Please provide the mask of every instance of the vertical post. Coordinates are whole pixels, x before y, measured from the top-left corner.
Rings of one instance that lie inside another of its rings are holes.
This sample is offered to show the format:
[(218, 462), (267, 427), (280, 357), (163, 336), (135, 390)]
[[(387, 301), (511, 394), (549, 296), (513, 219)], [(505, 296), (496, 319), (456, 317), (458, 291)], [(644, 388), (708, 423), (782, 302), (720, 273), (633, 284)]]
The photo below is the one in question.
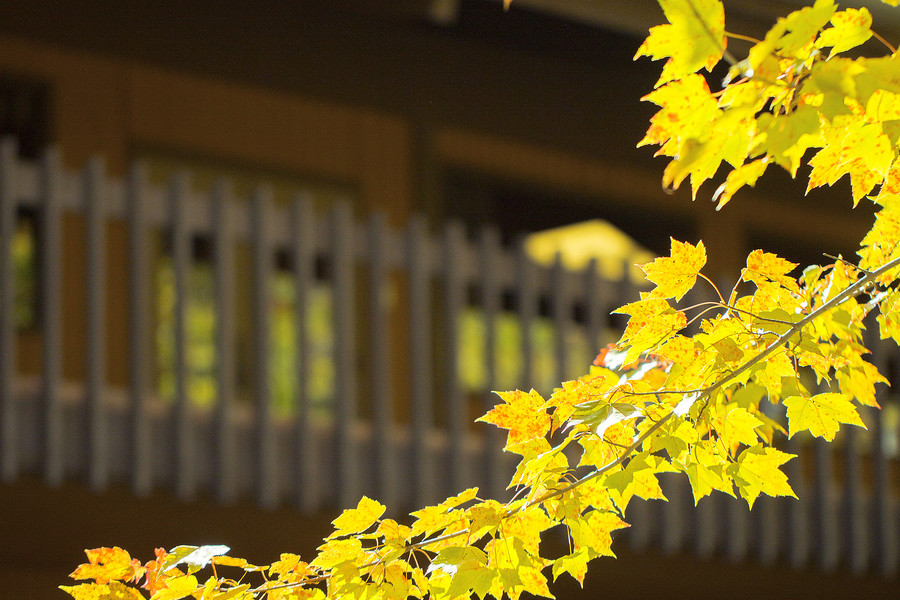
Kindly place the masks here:
[(310, 368), (310, 350), (307, 329), (309, 314), (309, 295), (314, 282), (314, 255), (315, 227), (312, 203), (309, 198), (298, 196), (292, 201), (292, 229), (293, 233), (292, 252), (294, 287), (294, 298), (296, 359), (295, 370), (295, 396), (297, 408), (297, 417), (295, 454), (297, 469), (296, 503), (302, 510), (310, 512), (318, 507), (319, 499), (318, 457), (316, 453), (315, 434), (312, 424), (308, 383)]
[(522, 367), (520, 373), (520, 386), (522, 390), (529, 390), (535, 387), (534, 362), (534, 351), (532, 329), (537, 313), (538, 301), (535, 280), (535, 266), (528, 254), (523, 240), (520, 240), (516, 247), (516, 273), (518, 302), (517, 303), (517, 313), (521, 337), (520, 354)]
[(12, 244), (15, 231), (17, 193), (16, 184), (17, 148), (15, 141), (5, 137), (0, 144), (0, 314), (4, 315), (0, 320), (0, 481), (9, 482), (18, 477), (19, 467), (18, 443), (20, 432), (15, 393), (16, 355), (15, 321), (12, 317), (15, 311), (15, 275)]
[(45, 467), (44, 473), (45, 481), (50, 485), (59, 485), (63, 482), (65, 462), (65, 445), (63, 423), (63, 409), (60, 398), (62, 371), (61, 274), (61, 224), (62, 214), (61, 201), (62, 169), (60, 155), (56, 149), (48, 149), (42, 161), (42, 194), (44, 203), (41, 221), (40, 246), (40, 255), (42, 270), (41, 291), (41, 322), (43, 330), (42, 375), (43, 384), (42, 395), (44, 422), (44, 435), (43, 440)]
[(411, 400), (412, 439), (411, 450), (413, 470), (414, 494), (413, 500), (417, 506), (424, 506), (434, 497), (432, 463), (432, 458), (428, 442), (432, 423), (432, 340), (431, 332), (432, 322), (430, 284), (430, 255), (426, 237), (426, 226), (422, 216), (416, 216), (409, 222), (407, 253), (409, 269), (408, 273), (409, 281)]
[(341, 506), (355, 505), (359, 498), (360, 478), (356, 444), (353, 433), (357, 418), (356, 314), (354, 304), (355, 295), (354, 274), (354, 223), (350, 204), (343, 201), (335, 204), (332, 223), (334, 274), (334, 309), (336, 393), (336, 406), (339, 486), (338, 495)]
[(738, 563), (746, 561), (750, 545), (750, 512), (740, 499), (728, 499), (727, 518), (729, 534), (728, 535), (728, 551), (729, 559), (733, 562)]
[(252, 196), (252, 222), (251, 239), (253, 258), (253, 322), (254, 336), (253, 347), (255, 359), (255, 385), (256, 393), (255, 404), (257, 461), (256, 466), (258, 477), (256, 484), (258, 502), (265, 507), (275, 507), (279, 498), (277, 475), (277, 435), (272, 425), (272, 398), (270, 374), (270, 341), (269, 296), (273, 258), (271, 244), (269, 216), (272, 206), (271, 190), (257, 187)]
[(719, 533), (722, 528), (722, 520), (719, 508), (724, 499), (714, 494), (701, 499), (695, 508), (696, 522), (694, 529), (696, 553), (701, 557), (706, 558), (714, 556), (719, 546)]
[(385, 218), (382, 213), (374, 213), (369, 223), (368, 238), (368, 289), (369, 342), (370, 348), (370, 381), (374, 418), (374, 435), (373, 439), (379, 497), (389, 506), (396, 503), (399, 493), (396, 478), (396, 465), (392, 432), (394, 418), (392, 400), (390, 376), (391, 361), (389, 325), (391, 303), (390, 284), (386, 253), (387, 232)]
[(217, 403), (215, 408), (216, 480), (216, 496), (221, 503), (233, 500), (236, 494), (236, 462), (234, 433), (231, 420), (235, 395), (234, 296), (234, 256), (231, 213), (232, 193), (230, 185), (224, 181), (217, 181), (212, 196), (212, 217), (214, 236), (214, 273), (216, 328), (216, 350), (217, 366), (216, 375)]
[(819, 567), (824, 571), (831, 571), (835, 569), (838, 562), (837, 535), (832, 498), (833, 493), (832, 470), (832, 461), (830, 445), (823, 440), (816, 439), (814, 443), (815, 464), (816, 462), (814, 487), (815, 491), (815, 530)]
[[(883, 410), (876, 410), (872, 420), (871, 436), (873, 441), (871, 451), (872, 463), (872, 495), (870, 529), (870, 553), (873, 558), (872, 567), (884, 577), (897, 576), (900, 542), (897, 531), (899, 517), (895, 513), (895, 501), (892, 496), (895, 483), (891, 479), (891, 461), (887, 454), (885, 443), (887, 435)], [(887, 359), (888, 355), (884, 344), (877, 341), (875, 331), (870, 330), (867, 345), (873, 352), (873, 361), (878, 370), (891, 380), (897, 378), (897, 373), (892, 371)], [(891, 396), (888, 401), (897, 403), (897, 396)]]
[(661, 542), (664, 553), (671, 555), (675, 554), (683, 549), (687, 525), (691, 517), (688, 502), (688, 498), (691, 494), (689, 490), (689, 485), (685, 477), (674, 477), (667, 482), (671, 485), (665, 490), (669, 501), (663, 504)]
[[(767, 497), (758, 499), (759, 507), (752, 512), (758, 512), (758, 551), (760, 561), (764, 564), (774, 564), (781, 554), (782, 540), (785, 539), (784, 526), (782, 519), (783, 498), (773, 498)], [(777, 412), (771, 403), (765, 402), (760, 407), (763, 413), (772, 419), (777, 418)]]
[[(500, 293), (496, 273), (500, 243), (500, 233), (495, 227), (486, 227), (481, 230), (479, 239), (481, 300), (484, 317), (485, 334), (484, 347), (486, 386), (484, 393), (483, 412), (489, 411), (495, 404), (496, 398), (492, 391), (497, 389), (496, 337), (497, 327), (497, 317), (500, 311)], [(503, 471), (501, 459), (502, 455), (501, 450), (505, 436), (499, 429), (490, 426), (485, 434), (484, 457), (484, 470), (486, 474), (486, 488), (491, 498), (503, 498), (508, 479)]]
[(602, 309), (605, 304), (604, 300), (605, 292), (609, 286), (603, 285), (600, 279), (596, 258), (592, 258), (584, 274), (584, 293), (583, 297), (585, 313), (585, 323), (584, 328), (589, 352), (595, 355), (600, 352), (599, 343), (601, 330), (606, 321)]
[[(844, 458), (845, 466), (843, 481), (843, 512), (845, 527), (840, 539), (846, 540), (845, 556), (852, 572), (856, 575), (864, 574), (868, 562), (867, 543), (865, 527), (865, 500), (860, 461), (861, 449), (860, 436), (857, 429), (849, 426), (844, 432), (845, 438)], [(871, 422), (871, 412), (865, 412), (865, 420)]]
[(461, 272), (464, 258), (465, 233), (461, 223), (454, 221), (447, 224), (444, 232), (443, 251), (444, 340), (443, 338), (445, 399), (448, 409), (448, 424), (450, 439), (450, 482), (453, 490), (461, 490), (472, 482), (467, 467), (467, 458), (465, 454), (465, 439), (469, 420), (466, 401), (459, 384), (459, 323), (465, 300), (465, 287)]
[(169, 206), (171, 253), (175, 293), (174, 320), (174, 402), (172, 414), (172, 425), (175, 436), (175, 468), (176, 494), (183, 499), (189, 499), (195, 495), (195, 464), (193, 432), (190, 400), (188, 396), (187, 317), (189, 298), (189, 280), (191, 264), (191, 239), (186, 217), (189, 188), (189, 181), (187, 172), (180, 172), (174, 176), (169, 193)]
[(570, 309), (566, 272), (562, 262), (561, 254), (557, 253), (551, 272), (551, 316), (554, 327), (554, 342), (555, 366), (554, 381), (560, 383), (567, 379), (568, 356), (567, 339), (570, 317)]
[(786, 465), (785, 471), (798, 499), (789, 504), (789, 532), (790, 564), (796, 568), (801, 568), (807, 564), (809, 555), (811, 549), (808, 498), (810, 491), (804, 476), (802, 462), (803, 450), (796, 438), (787, 442), (787, 451), (797, 455), (797, 459), (789, 461)]
[(874, 567), (884, 576), (893, 576), (897, 569), (896, 558), (896, 546), (897, 538), (892, 529), (897, 526), (893, 512), (892, 485), (890, 478), (890, 461), (886, 455), (884, 443), (885, 435), (885, 426), (882, 411), (876, 411), (872, 433), (873, 442), (872, 455), (873, 461), (872, 510), (871, 530), (873, 547), (871, 552), (876, 559)]
[(132, 451), (132, 488), (137, 495), (147, 495), (153, 488), (152, 433), (147, 390), (149, 353), (148, 348), (149, 332), (147, 319), (149, 310), (147, 283), (150, 275), (148, 262), (147, 229), (144, 203), (147, 185), (145, 166), (139, 163), (132, 166), (127, 179), (127, 213), (129, 240), (129, 364), (130, 379), (129, 386)]
[(104, 490), (108, 484), (108, 438), (105, 401), (106, 379), (105, 365), (106, 361), (106, 324), (105, 320), (106, 306), (106, 265), (105, 202), (104, 186), (105, 172), (103, 161), (96, 158), (89, 163), (85, 172), (86, 262), (87, 296), (86, 342), (86, 383), (89, 436), (89, 485), (95, 490)]

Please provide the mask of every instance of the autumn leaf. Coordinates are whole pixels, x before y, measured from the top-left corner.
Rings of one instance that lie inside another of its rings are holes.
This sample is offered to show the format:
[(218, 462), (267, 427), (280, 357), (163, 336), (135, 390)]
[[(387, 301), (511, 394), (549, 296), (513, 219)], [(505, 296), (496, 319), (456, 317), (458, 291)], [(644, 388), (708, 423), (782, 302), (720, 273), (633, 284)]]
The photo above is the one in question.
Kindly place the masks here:
[(793, 56), (801, 60), (808, 58), (809, 53), (812, 48), (811, 44), (815, 39), (820, 31), (830, 20), (836, 9), (835, 3), (831, 0), (816, 0), (815, 4), (790, 13), (787, 17), (779, 19), (777, 23), (766, 36), (766, 43), (770, 44), (784, 55)]
[(84, 550), (89, 562), (81, 565), (73, 572), (69, 576), (74, 579), (93, 579), (99, 584), (104, 584), (114, 580), (134, 581), (140, 578), (146, 570), (137, 559), (132, 559), (128, 552), (119, 547), (103, 547), (98, 549)]
[(816, 48), (832, 47), (832, 54), (843, 52), (861, 45), (872, 36), (871, 26), (872, 18), (868, 10), (864, 7), (858, 9), (851, 8), (834, 13), (831, 19), (832, 27), (822, 32), (816, 43)]
[(686, 326), (687, 320), (683, 312), (675, 310), (665, 299), (657, 298), (646, 298), (625, 305), (612, 312), (631, 315), (626, 328), (617, 344), (628, 348), (624, 361), (627, 365), (637, 359), (641, 353), (653, 349)]
[(464, 515), (459, 511), (449, 511), (441, 505), (429, 506), (409, 514), (417, 520), (413, 522), (410, 535), (415, 536), (422, 534), (428, 535), (445, 528), (458, 521)]
[(661, 146), (655, 155), (676, 156), (683, 154), (683, 147), (686, 140), (707, 138), (710, 134), (710, 124), (716, 120), (721, 111), (704, 78), (695, 74), (670, 83), (646, 95), (641, 99), (659, 105), (660, 109), (651, 119), (651, 123), (644, 138), (638, 143), (637, 147), (653, 144)]
[(545, 402), (541, 396), (534, 390), (528, 393), (517, 390), (513, 392), (498, 392), (498, 396), (505, 402), (496, 405), (493, 409), (477, 420), (493, 424), (501, 428), (509, 430), (507, 443), (504, 449), (510, 449), (518, 445), (533, 439), (543, 437), (547, 432), (551, 423), (551, 417), (542, 408)]
[(681, 78), (702, 68), (711, 71), (722, 57), (726, 47), (724, 20), (724, 9), (721, 0), (658, 0), (669, 23), (651, 28), (649, 36), (638, 49), (635, 57), (648, 56), (654, 60), (668, 58), (656, 87), (671, 80)]
[(553, 562), (552, 573), (554, 581), (563, 573), (567, 573), (573, 577), (582, 587), (587, 570), (587, 564), (590, 558), (587, 550), (583, 548), (570, 554), (558, 558)]
[(583, 549), (587, 551), (590, 557), (605, 556), (615, 556), (611, 549), (612, 541), (612, 532), (629, 526), (616, 513), (602, 510), (590, 510), (583, 518), (569, 521), (575, 551)]
[(787, 409), (787, 414), (790, 438), (800, 431), (809, 430), (811, 434), (829, 441), (833, 440), (842, 423), (851, 424), (866, 428), (853, 404), (844, 394), (828, 392), (814, 395), (810, 397), (792, 396), (783, 401)]
[(787, 496), (797, 498), (788, 482), (787, 476), (780, 470), (780, 466), (796, 456), (769, 447), (765, 447), (760, 443), (743, 451), (739, 457), (737, 462), (730, 465), (727, 470), (733, 477), (741, 495), (748, 503), (751, 509), (760, 493), (772, 496)]
[(344, 510), (342, 514), (333, 521), (336, 530), (327, 538), (330, 539), (337, 537), (361, 532), (367, 529), (372, 525), (384, 514), (386, 507), (382, 504), (363, 495), (356, 508)]
[(177, 563), (183, 563), (197, 569), (204, 567), (211, 561), (213, 557), (223, 556), (231, 549), (227, 546), (221, 545), (205, 545), (196, 548), (189, 553), (179, 559)]
[(725, 206), (739, 189), (745, 186), (754, 187), (756, 182), (765, 172), (770, 161), (767, 157), (744, 164), (729, 172), (726, 177), (726, 181), (717, 188), (712, 197), (712, 201), (717, 203), (716, 210), (719, 210)]
[(695, 246), (687, 242), (680, 242), (670, 237), (671, 248), (669, 257), (660, 257), (651, 262), (640, 266), (649, 281), (657, 285), (650, 295), (649, 298), (673, 298), (678, 301), (692, 288), (701, 269), (706, 263), (706, 252), (702, 240)]
[(157, 591), (151, 598), (151, 600), (179, 600), (192, 594), (199, 586), (197, 579), (194, 575), (183, 575), (166, 580), (166, 587)]
[(896, 152), (889, 138), (884, 134), (882, 126), (878, 123), (868, 123), (862, 115), (841, 115), (833, 121), (833, 127), (824, 130), (825, 146), (810, 159), (809, 163), (813, 168), (809, 176), (808, 190), (824, 185), (832, 185), (846, 174), (850, 175), (853, 192), (854, 206), (878, 184), (884, 181), (891, 165), (896, 157)]
[(317, 549), (319, 553), (310, 565), (325, 569), (329, 569), (342, 563), (356, 560), (362, 552), (362, 544), (360, 540), (356, 538), (349, 538), (345, 539), (331, 539)]
[(759, 440), (756, 429), (764, 424), (758, 418), (742, 407), (732, 407), (723, 414), (715, 418), (712, 423), (721, 441), (728, 446), (743, 444), (749, 446), (755, 445)]
[(767, 281), (773, 281), (790, 290), (795, 292), (799, 290), (798, 282), (787, 274), (797, 267), (797, 263), (793, 263), (781, 258), (774, 254), (765, 252), (761, 250), (755, 250), (747, 257), (747, 266), (743, 272), (742, 277), (746, 282), (763, 283)]
[(820, 112), (815, 107), (808, 105), (802, 105), (788, 114), (775, 116), (770, 113), (762, 114), (757, 122), (763, 146), (771, 158), (794, 176), (799, 168), (801, 161), (809, 148), (822, 146), (824, 142), (821, 132)]
[(95, 583), (80, 584), (75, 586), (59, 586), (59, 588), (69, 594), (77, 600), (145, 600), (143, 595), (136, 589), (125, 585), (117, 581), (110, 581), (108, 585), (103, 585)]

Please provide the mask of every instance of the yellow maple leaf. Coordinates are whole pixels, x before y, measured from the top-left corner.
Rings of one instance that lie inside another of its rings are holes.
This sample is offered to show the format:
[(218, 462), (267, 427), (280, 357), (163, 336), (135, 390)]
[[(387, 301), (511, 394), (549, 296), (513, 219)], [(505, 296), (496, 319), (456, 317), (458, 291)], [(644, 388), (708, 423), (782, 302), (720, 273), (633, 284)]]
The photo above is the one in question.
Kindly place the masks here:
[(91, 583), (81, 584), (74, 586), (59, 586), (60, 589), (68, 593), (77, 600), (144, 600), (145, 597), (136, 589), (125, 585), (117, 581), (110, 581), (108, 585), (104, 584)]
[(832, 185), (845, 175), (850, 174), (853, 196), (854, 206), (878, 184), (885, 180), (891, 165), (896, 157), (896, 152), (890, 139), (884, 132), (880, 123), (867, 123), (864, 114), (840, 115), (833, 120), (834, 126), (823, 131), (825, 146), (810, 159), (809, 163), (813, 168), (809, 176), (808, 190), (824, 185)]
[(857, 47), (869, 39), (872, 35), (871, 27), (872, 23), (872, 16), (866, 8), (857, 9), (851, 8), (834, 13), (831, 19), (832, 27), (823, 31), (816, 42), (816, 48), (822, 48), (832, 46), (832, 55)]
[(775, 255), (758, 249), (751, 252), (747, 259), (747, 266), (742, 273), (742, 277), (746, 282), (763, 283), (767, 281), (773, 281), (790, 290), (796, 292), (799, 288), (797, 281), (787, 274), (797, 267), (797, 263), (793, 263)]
[(325, 569), (329, 569), (339, 564), (356, 560), (363, 553), (362, 542), (357, 538), (351, 537), (344, 539), (333, 539), (329, 540), (324, 544), (317, 548), (318, 554), (309, 565)]
[(356, 508), (343, 510), (345, 511), (333, 521), (336, 530), (330, 535), (328, 539), (340, 536), (362, 532), (372, 525), (382, 516), (386, 509), (385, 505), (363, 495)]
[(187, 597), (197, 590), (199, 586), (197, 579), (194, 575), (183, 575), (166, 580), (166, 587), (157, 591), (151, 598), (151, 600), (179, 600)]
[(498, 392), (498, 395), (504, 402), (497, 405), (486, 414), (477, 420), (493, 424), (500, 428), (509, 429), (508, 437), (505, 449), (509, 449), (525, 442), (542, 437), (547, 433), (551, 424), (551, 418), (542, 408), (545, 403), (542, 397), (536, 391), (526, 392), (517, 390), (510, 392)]
[(629, 364), (635, 360), (644, 352), (654, 348), (685, 327), (687, 322), (686, 316), (683, 312), (675, 310), (664, 298), (645, 298), (616, 309), (614, 313), (631, 315), (624, 332), (617, 345), (622, 346), (629, 346), (623, 363)]
[(797, 373), (792, 362), (783, 350), (775, 353), (765, 360), (765, 364), (755, 372), (755, 376), (758, 382), (764, 386), (768, 392), (770, 400), (774, 402), (781, 395), (781, 386), (782, 378), (787, 377), (796, 377)]
[(145, 570), (137, 559), (133, 559), (127, 551), (119, 547), (103, 547), (95, 549), (84, 550), (89, 562), (81, 565), (69, 576), (74, 579), (93, 579), (99, 584), (104, 584), (116, 580), (137, 580), (144, 574)]
[(721, 0), (658, 0), (669, 23), (651, 28), (649, 36), (638, 49), (635, 58), (642, 56), (649, 56), (654, 60), (668, 58), (656, 86), (682, 77), (705, 67), (709, 72), (721, 59), (726, 47), (724, 20), (724, 10)]
[(675, 156), (683, 154), (682, 145), (689, 139), (697, 139), (709, 137), (712, 123), (716, 120), (721, 111), (715, 98), (711, 93), (706, 81), (700, 74), (693, 74), (659, 88), (643, 97), (641, 101), (648, 101), (660, 106), (660, 110), (651, 118), (649, 127), (643, 139), (638, 143), (637, 147), (653, 144), (662, 146), (655, 155)]
[(646, 277), (657, 286), (650, 294), (649, 298), (673, 298), (678, 302), (692, 288), (701, 269), (706, 263), (706, 252), (702, 240), (695, 246), (687, 242), (680, 242), (670, 237), (671, 248), (669, 257), (660, 257), (651, 262), (640, 266)]
[(629, 526), (616, 513), (602, 510), (589, 510), (582, 519), (572, 520), (571, 525), (572, 542), (575, 550), (585, 549), (591, 557), (602, 556), (615, 556), (611, 549), (611, 532)]
[(717, 203), (716, 210), (719, 210), (727, 204), (738, 190), (745, 186), (754, 187), (756, 182), (764, 173), (770, 161), (767, 157), (766, 157), (741, 165), (728, 173), (725, 182), (718, 187), (712, 196), (712, 200)]
[(798, 431), (809, 430), (811, 434), (829, 441), (833, 440), (842, 423), (851, 424), (866, 428), (852, 402), (842, 393), (826, 392), (809, 397), (791, 396), (783, 401), (787, 409), (787, 415), (789, 427), (789, 437), (793, 437)]
[(751, 509), (760, 493), (772, 496), (788, 496), (797, 498), (788, 482), (786, 475), (780, 470), (780, 466), (796, 456), (769, 447), (765, 447), (760, 443), (742, 452), (737, 462), (728, 467), (728, 472), (732, 475), (741, 495), (748, 503)]
[(712, 424), (716, 431), (720, 440), (729, 448), (738, 444), (743, 444), (749, 446), (755, 445), (759, 440), (756, 428), (763, 425), (762, 421), (745, 409), (740, 407), (734, 407), (727, 410), (724, 414), (718, 415), (713, 419)]

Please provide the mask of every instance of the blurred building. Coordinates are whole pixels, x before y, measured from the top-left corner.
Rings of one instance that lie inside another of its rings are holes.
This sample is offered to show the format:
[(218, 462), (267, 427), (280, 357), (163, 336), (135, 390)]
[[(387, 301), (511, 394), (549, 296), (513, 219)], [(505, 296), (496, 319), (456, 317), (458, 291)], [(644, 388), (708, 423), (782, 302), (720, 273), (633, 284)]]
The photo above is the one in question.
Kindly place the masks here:
[[(310, 404), (337, 433), (322, 448), (342, 450), (340, 402), (350, 394), (361, 419), (376, 420), (383, 405), (400, 429), (416, 426), (416, 395), (428, 397), (438, 426), (456, 432), (455, 418), (477, 416), (488, 385), (517, 386), (523, 377), (537, 386), (584, 370), (600, 339), (616, 322), (594, 323), (592, 297), (547, 246), (531, 252), (547, 282), (535, 284), (531, 330), (515, 323), (526, 310), (516, 275), (505, 273), (493, 289), (480, 267), (463, 267), (456, 299), (449, 275), (433, 276), (427, 260), (420, 284), (429, 312), (416, 313), (416, 233), (386, 234), (384, 331), (365, 323), (341, 332), (340, 315), (379, 309), (365, 267), (352, 267), (342, 281), (330, 238), (349, 220), (399, 232), (417, 223), (434, 264), (485, 262), (512, 265), (526, 235), (585, 222), (591, 231), (613, 231), (618, 263), (669, 250), (669, 237), (707, 244), (710, 277), (732, 282), (748, 251), (760, 247), (805, 264), (823, 261), (822, 252), (851, 256), (872, 218), (866, 206), (850, 212), (849, 184), (805, 196), (803, 184), (776, 174), (717, 213), (702, 190), (694, 203), (685, 189), (669, 196), (659, 187), (663, 162), (652, 160), (652, 149), (635, 149), (654, 107), (639, 101), (655, 82), (660, 65), (631, 60), (643, 32), (663, 18), (652, 0), (520, 0), (507, 13), (494, 0), (301, 0), (253, 3), (221, 1), (130, 3), (34, 0), (0, 5), (0, 134), (16, 138), (16, 162), (35, 177), (20, 184), (37, 195), (15, 209), (16, 313), (0, 316), (14, 327), (14, 356), (5, 363), (17, 383), (5, 390), (46, 403), (46, 373), (54, 371), (58, 397), (86, 403), (97, 363), (103, 389), (133, 386), (135, 288), (130, 213), (119, 209), (138, 164), (147, 184), (173, 197), (215, 196), (218, 183), (227, 180), (240, 211), (257, 200), (292, 215), (298, 193), (313, 212), (334, 229), (315, 231), (308, 276)], [(21, 456), (0, 488), (3, 515), (0, 589), (41, 599), (81, 561), (81, 548), (117, 544), (146, 557), (155, 545), (225, 543), (250, 560), (272, 561), (281, 550), (313, 550), (345, 496), (372, 483), (346, 488), (328, 482), (302, 510), (279, 495), (217, 494), (214, 485), (178, 492), (178, 467), (137, 493), (132, 479), (113, 476), (128, 457), (112, 457), (111, 475), (91, 483), (87, 467), (46, 475), (47, 442), (17, 441)], [(816, 533), (801, 536), (808, 548), (798, 552), (788, 536), (766, 547), (761, 523), (719, 506), (724, 528), (701, 541), (654, 542), (667, 526), (654, 525), (622, 547), (621, 561), (602, 564), (582, 595), (744, 597), (821, 589), (830, 594), (885, 593), (897, 568), (897, 448), (883, 462), (862, 458), (860, 482), (886, 477), (888, 506), (873, 495), (861, 499), (890, 531), (860, 537), (867, 549), (861, 555)], [(143, 383), (163, 405), (188, 397), (215, 405), (219, 350), (214, 217), (186, 214), (186, 231), (148, 234), (147, 306), (148, 372)], [(296, 319), (279, 317), (279, 304), (299, 305), (298, 245), (284, 222), (257, 229), (249, 222), (235, 225), (235, 249), (235, 309), (232, 375), (237, 396), (253, 399), (263, 379), (274, 415), (299, 394), (290, 374), (297, 358), (287, 350), (258, 363), (266, 348), (296, 345)], [(92, 167), (108, 185), (101, 291), (104, 352), (98, 361), (84, 360), (92, 329), (88, 222), (85, 214), (61, 204), (54, 266), (60, 280), (47, 288), (47, 222), (41, 203), (53, 173), (88, 173)], [(396, 365), (382, 384), (394, 394), (386, 401), (363, 380), (341, 389), (341, 340), (352, 341), (348, 363), (377, 374), (378, 352), (366, 352), (373, 336), (391, 340)], [(417, 433), (398, 455), (392, 490), (424, 485), (442, 467), (439, 453), (430, 467), (417, 466)], [(781, 3), (731, 2), (735, 30), (757, 32), (784, 8)], [(810, 490), (809, 523), (822, 524), (854, 502), (825, 485)], [(270, 282), (242, 285), (256, 276), (255, 249), (271, 231)], [(154, 460), (178, 464), (181, 438), (172, 432)], [(620, 294), (635, 286), (621, 269), (596, 275)], [(849, 462), (833, 467), (820, 451), (799, 470), (849, 472)], [(518, 354), (524, 330), (534, 336), (528, 366), (507, 357)], [(351, 251), (373, 260), (366, 242), (350, 224)], [(127, 413), (128, 393), (103, 392), (105, 399)], [(681, 506), (687, 529), (703, 529), (703, 518)], [(59, 357), (47, 359), (48, 309)], [(768, 526), (795, 523), (779, 503)], [(453, 309), (460, 322), (442, 330), (437, 314)], [(337, 300), (337, 280), (351, 286), (352, 304)], [(673, 519), (651, 506), (642, 517), (652, 523)], [(565, 325), (589, 332), (570, 344), (562, 332)], [(252, 290), (272, 284), (271, 298), (258, 302)], [(402, 359), (436, 345), (422, 364)], [(819, 560), (814, 550), (823, 543), (839, 549)], [(439, 367), (459, 360), (459, 381)], [(179, 209), (147, 200), (152, 214)], [(76, 419), (90, 420), (90, 410), (64, 409)], [(416, 485), (402, 479), (406, 463), (416, 471)], [(565, 280), (569, 296), (556, 297), (554, 283)], [(341, 468), (366, 470), (365, 464), (347, 458)], [(58, 150), (60, 165), (48, 163), (46, 148)], [(857, 539), (835, 524), (828, 535)], [(263, 339), (254, 331), (259, 317), (269, 330)], [(60, 448), (84, 448), (91, 442), (78, 439)], [(377, 454), (377, 430), (364, 451)], [(457, 433), (440, 450), (451, 457)], [(406, 265), (401, 275), (390, 272), (394, 259)], [(132, 431), (109, 434), (125, 445)], [(733, 542), (732, 527), (753, 542)], [(190, 318), (190, 331), (169, 332)], [(213, 474), (212, 459), (197, 468)], [(251, 434), (239, 448), (255, 448)], [(32, 412), (16, 409), (24, 424)]]

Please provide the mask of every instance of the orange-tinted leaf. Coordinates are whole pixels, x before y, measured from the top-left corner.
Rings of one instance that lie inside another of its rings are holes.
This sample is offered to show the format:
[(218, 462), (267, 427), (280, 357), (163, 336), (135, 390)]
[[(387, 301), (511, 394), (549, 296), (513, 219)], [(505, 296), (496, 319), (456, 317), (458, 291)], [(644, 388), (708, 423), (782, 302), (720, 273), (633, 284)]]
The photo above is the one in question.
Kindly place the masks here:
[(132, 559), (128, 552), (118, 547), (109, 548), (105, 547), (85, 551), (89, 562), (81, 565), (69, 576), (74, 579), (94, 579), (99, 585), (115, 580), (121, 580), (130, 581), (139, 579), (144, 573), (145, 569), (137, 559)]
[(159, 590), (152, 596), (151, 600), (180, 600), (191, 595), (200, 587), (196, 578), (194, 575), (184, 575), (173, 578), (167, 580), (165, 588)]
[(862, 44), (872, 36), (871, 26), (872, 18), (868, 10), (863, 7), (859, 9), (848, 9), (834, 13), (831, 19), (832, 27), (823, 31), (816, 43), (817, 48), (832, 47), (832, 54), (836, 54), (856, 47)]
[(774, 255), (760, 250), (755, 250), (748, 255), (747, 266), (742, 276), (745, 281), (757, 283), (764, 283), (768, 281), (773, 281), (792, 291), (798, 291), (799, 287), (796, 280), (788, 275), (798, 265)]
[(650, 144), (661, 145), (657, 155), (677, 156), (683, 153), (683, 146), (688, 139), (702, 139), (709, 136), (711, 123), (715, 121), (720, 113), (715, 97), (711, 93), (706, 81), (701, 75), (691, 75), (666, 85), (643, 97), (642, 100), (652, 102), (662, 108), (651, 119), (651, 124), (645, 136), (637, 145), (639, 147)]
[(546, 435), (551, 424), (551, 417), (543, 410), (544, 400), (534, 389), (528, 393), (518, 390), (511, 392), (498, 392), (498, 395), (504, 402), (496, 406), (478, 420), (496, 425), (498, 427), (509, 430), (508, 438), (505, 449), (509, 449), (528, 441)]

